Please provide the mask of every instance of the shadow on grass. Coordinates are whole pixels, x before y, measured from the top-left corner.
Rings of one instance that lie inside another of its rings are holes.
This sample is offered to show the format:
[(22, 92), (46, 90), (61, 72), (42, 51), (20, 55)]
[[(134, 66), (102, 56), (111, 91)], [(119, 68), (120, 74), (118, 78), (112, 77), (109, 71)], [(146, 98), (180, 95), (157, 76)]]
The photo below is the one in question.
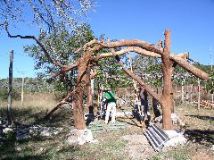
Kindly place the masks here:
[[(12, 135), (11, 133), (9, 137), (7, 137), (7, 141), (4, 141), (4, 143), (0, 145), (0, 159), (3, 160), (29, 160), (27, 159), (36, 160), (43, 160), (48, 158), (47, 155), (39, 154), (41, 155), (34, 155), (31, 148), (26, 148), (22, 150), (19, 150), (19, 147), (17, 142), (16, 141), (16, 137), (14, 132)], [(19, 144), (26, 143), (27, 143), (27, 140), (26, 140)]]
[(20, 155), (12, 153), (11, 154), (10, 156), (6, 155), (8, 156), (2, 155), (0, 156), (1, 160), (43, 160), (50, 159), (46, 156), (40, 155), (24, 155), (23, 157), (23, 153)]
[(184, 134), (188, 136), (188, 140), (193, 142), (196, 143), (203, 144), (201, 145), (212, 144), (213, 146), (214, 142), (214, 130), (201, 130), (196, 129), (192, 130), (186, 130)]
[[(20, 108), (16, 108), (12, 109), (12, 111), (13, 119), (15, 120), (15, 124), (20, 125), (41, 125), (50, 126), (54, 126), (58, 127), (62, 125), (64, 126), (67, 124), (68, 126), (72, 126), (73, 124), (72, 113), (70, 110), (69, 112), (66, 110), (60, 110), (60, 111), (55, 113), (51, 118), (52, 119), (44, 119), (45, 115), (46, 115), (47, 111), (41, 109), (41, 110), (30, 108), (32, 107), (27, 108), (23, 108), (19, 107)], [(0, 117), (6, 120), (6, 115), (7, 111), (6, 108), (0, 108)]]
[(184, 115), (187, 116), (200, 119), (203, 120), (209, 120), (213, 121), (214, 119), (214, 117), (212, 116), (207, 116), (193, 115)]
[[(39, 160), (46, 159), (52, 159), (55, 155), (56, 154), (55, 150), (57, 147), (57, 145), (51, 145), (53, 146), (49, 145), (59, 138), (55, 136), (47, 137), (35, 136), (21, 141), (17, 141), (15, 133), (11, 135), (10, 136), (6, 135), (5, 140), (1, 142), (0, 143), (0, 159), (7, 159), (11, 160), (16, 159), (20, 160), (31, 159), (35, 159)], [(70, 127), (73, 123), (72, 119), (71, 118), (71, 113), (65, 112), (60, 112), (56, 114), (51, 118), (53, 119), (47, 120), (43, 119), (46, 113), (46, 111), (42, 110), (42, 111), (35, 109), (28, 107), (30, 108), (17, 108), (12, 110), (13, 117), (15, 121), (15, 125), (14, 127), (20, 126), (21, 127), (28, 127), (34, 125), (38, 125), (50, 127), (61, 127), (66, 125)], [(1, 119), (6, 120), (6, 108), (0, 108), (0, 115)], [(45, 149), (42, 153), (38, 154), (35, 148), (40, 148), (40, 147)], [(33, 146), (36, 145), (36, 147)], [(1, 128), (1, 123), (0, 126)]]

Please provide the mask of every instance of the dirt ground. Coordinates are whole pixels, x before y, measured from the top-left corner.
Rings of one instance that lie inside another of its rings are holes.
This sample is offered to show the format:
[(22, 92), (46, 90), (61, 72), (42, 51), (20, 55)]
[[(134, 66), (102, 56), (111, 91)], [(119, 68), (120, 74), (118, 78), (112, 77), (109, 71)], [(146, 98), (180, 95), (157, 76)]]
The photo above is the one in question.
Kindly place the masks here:
[[(175, 160), (185, 160), (189, 159), (194, 160), (212, 160), (214, 157), (214, 152), (213, 148), (214, 142), (214, 110), (202, 109), (198, 110), (193, 106), (189, 104), (184, 104), (176, 107), (176, 112), (185, 124), (184, 128), (174, 127), (184, 132), (186, 138), (188, 138), (188, 142), (187, 145), (170, 148), (161, 152), (155, 152), (143, 134), (145, 130), (145, 127), (141, 127), (136, 119), (130, 118), (118, 118), (117, 122), (119, 125), (115, 127), (111, 125), (104, 125), (103, 119), (93, 124), (98, 124), (100, 125), (95, 125), (90, 128), (92, 131), (94, 139), (99, 141), (96, 143), (88, 143), (81, 146), (76, 145), (72, 146), (69, 146), (66, 141), (67, 137), (66, 137), (70, 130), (73, 123), (71, 116), (71, 111), (67, 109), (63, 109), (50, 120), (48, 121), (40, 119), (46, 114), (46, 108), (44, 109), (33, 107), (17, 108), (13, 111), (17, 121), (27, 124), (37, 124), (50, 127), (59, 127), (63, 128), (62, 132), (54, 136), (46, 137), (36, 136), (25, 140), (19, 141), (16, 140), (14, 134), (8, 135), (6, 141), (0, 144), (0, 159), (44, 159), (82, 159), (80, 160), (107, 159), (131, 159), (135, 160), (140, 159), (162, 160), (166, 159)], [(0, 117), (4, 117), (5, 110), (1, 108)]]

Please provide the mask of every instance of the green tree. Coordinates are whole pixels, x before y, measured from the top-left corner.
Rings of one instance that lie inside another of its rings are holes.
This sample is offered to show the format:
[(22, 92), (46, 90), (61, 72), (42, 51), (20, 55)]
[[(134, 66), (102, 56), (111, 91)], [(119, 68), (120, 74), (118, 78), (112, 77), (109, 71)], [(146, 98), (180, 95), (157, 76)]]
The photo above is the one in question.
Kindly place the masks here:
[[(66, 31), (64, 26), (62, 25), (59, 26), (60, 29), (55, 33), (54, 34), (50, 34), (44, 33), (44, 35), (40, 37), (40, 41), (44, 44), (45, 44), (46, 51), (50, 53), (49, 55), (63, 65), (68, 65), (75, 62), (80, 56), (81, 58), (82, 53), (76, 54), (75, 51), (86, 43), (94, 39), (93, 32), (90, 27), (90, 26), (86, 24), (82, 24), (74, 30), (72, 32)], [(36, 69), (42, 72), (39, 73), (39, 77), (45, 77), (49, 76), (54, 73), (60, 72), (60, 68), (54, 64), (50, 63), (50, 62), (44, 54), (40, 47), (41, 46), (39, 46), (35, 44), (30, 46), (25, 46), (25, 52), (27, 52), (30, 56), (34, 58), (35, 62), (35, 69)], [(72, 88), (76, 83), (76, 78), (77, 74), (76, 68), (65, 74), (62, 75), (55, 79), (54, 83), (55, 85), (55, 89), (59, 90), (60, 91), (67, 91), (72, 89)], [(64, 28), (64, 30), (61, 29)]]
[[(98, 66), (99, 65), (97, 69), (98, 74), (96, 78), (96, 82), (105, 86), (106, 84), (114, 90), (115, 90), (118, 88), (123, 88), (129, 86), (132, 82), (130, 78), (126, 76), (122, 69), (121, 68), (116, 62), (115, 64), (115, 58), (106, 58), (108, 59), (103, 59), (98, 62)], [(127, 57), (125, 56), (123, 56), (124, 62)]]
[(33, 0), (35, 1), (29, 0), (0, 0), (0, 12), (1, 10), (0, 19), (0, 24), (5, 25), (3, 24), (8, 23), (14, 29), (17, 27), (21, 27), (25, 26), (32, 27), (32, 23), (35, 28), (41, 29), (44, 31), (55, 32), (58, 28), (58, 23), (60, 22), (64, 24), (68, 30), (73, 30), (77, 26), (82, 23), (84, 19), (84, 15), (93, 7), (94, 3), (90, 0), (54, 0), (50, 1), (46, 0)]
[(133, 60), (133, 64), (134, 64), (133, 68), (135, 73), (139, 76), (148, 84), (155, 87), (156, 88), (161, 87), (162, 83), (162, 75), (163, 77), (161, 70), (161, 63), (157, 58), (141, 56), (137, 55)]

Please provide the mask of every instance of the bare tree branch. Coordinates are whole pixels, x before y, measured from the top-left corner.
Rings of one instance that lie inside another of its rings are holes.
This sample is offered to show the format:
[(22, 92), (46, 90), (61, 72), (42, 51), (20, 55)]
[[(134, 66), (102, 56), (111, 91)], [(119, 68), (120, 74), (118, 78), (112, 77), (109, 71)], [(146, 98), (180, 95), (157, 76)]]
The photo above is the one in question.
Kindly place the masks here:
[(48, 59), (50, 62), (51, 63), (55, 65), (56, 66), (63, 68), (68, 67), (64, 65), (62, 65), (59, 61), (52, 59), (52, 58), (48, 52), (45, 48), (45, 47), (35, 36), (27, 35), (24, 36), (22, 35), (17, 34), (19, 35), (13, 35), (9, 32), (8, 28), (8, 24), (6, 22), (5, 27), (5, 29), (7, 33), (8, 37), (13, 38), (29, 39), (31, 39), (35, 41), (41, 48), (45, 55)]
[(96, 58), (98, 60), (104, 58), (111, 57), (116, 55), (120, 56), (118, 55), (122, 55), (129, 52), (135, 52), (145, 56), (157, 57), (161, 57), (160, 55), (154, 52), (151, 52), (146, 50), (139, 47), (129, 47), (125, 48), (119, 51), (115, 52), (115, 54), (114, 54), (111, 52), (107, 53), (103, 53), (99, 54)]
[(139, 40), (118, 40), (120, 41), (112, 42), (100, 43), (100, 45), (104, 48), (113, 48), (118, 47), (129, 46), (133, 46), (131, 47), (135, 46), (140, 47), (148, 51), (154, 52), (161, 55), (163, 53), (163, 49), (161, 48), (160, 48), (155, 47), (155, 45), (147, 43), (147, 42)]
[(64, 98), (62, 99), (64, 100), (62, 100), (53, 108), (48, 112), (44, 118), (45, 119), (51, 118), (50, 117), (51, 115), (63, 105), (66, 104), (71, 104), (68, 102), (69, 98), (70, 98), (74, 95), (75, 91), (73, 90), (72, 92), (68, 93), (66, 97)]
[[(207, 80), (209, 79), (209, 75), (205, 72), (199, 69), (187, 62), (188, 55), (185, 54), (187, 53), (181, 53), (183, 54), (175, 55), (171, 54), (169, 57), (171, 61), (172, 60), (185, 69), (189, 72), (202, 79)], [(135, 52), (142, 55), (147, 56), (155, 57), (160, 58), (163, 53), (157, 54), (156, 52), (152, 52), (141, 48), (139, 47), (128, 47), (124, 49), (123, 49), (114, 53), (117, 55), (122, 55), (128, 52)], [(114, 56), (111, 51), (111, 53), (103, 53), (99, 55), (96, 56), (95, 60), (97, 60), (108, 57), (112, 57)]]
[(64, 74), (69, 71), (78, 66), (79, 62), (78, 61), (73, 64), (67, 65), (66, 67), (62, 67), (60, 71), (61, 72), (55, 73), (50, 77), (55, 78), (58, 76), (62, 74)]
[(181, 58), (179, 54), (178, 56), (170, 56), (170, 60), (171, 59), (179, 65), (185, 69), (189, 72), (196, 76), (197, 77), (201, 79), (207, 80), (209, 79), (209, 75), (205, 72), (200, 69), (199, 69), (193, 65), (187, 62), (187, 60), (182, 58), (182, 56)]
[[(122, 67), (123, 71), (133, 79), (138, 82), (141, 86), (143, 86), (148, 93), (153, 97), (158, 100), (158, 101), (161, 105), (161, 102), (162, 104), (160, 96), (155, 92), (155, 89), (154, 89), (148, 85), (143, 82), (143, 80), (132, 72), (124, 67), (123, 63), (118, 59), (120, 58), (116, 58), (119, 65)], [(111, 49), (113, 55), (118, 56), (114, 50), (113, 48), (112, 51)]]

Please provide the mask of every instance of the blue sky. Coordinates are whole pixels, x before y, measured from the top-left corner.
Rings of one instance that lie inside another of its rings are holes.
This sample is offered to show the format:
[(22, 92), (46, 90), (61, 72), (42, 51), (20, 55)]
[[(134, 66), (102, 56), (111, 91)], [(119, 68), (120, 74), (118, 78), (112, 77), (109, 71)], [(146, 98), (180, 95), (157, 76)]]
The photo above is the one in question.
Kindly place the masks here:
[[(171, 51), (177, 53), (189, 51), (191, 58), (204, 64), (209, 64), (214, 63), (214, 0), (139, 0), (97, 0), (95, 10), (88, 15), (87, 22), (91, 25), (96, 37), (102, 34), (111, 39), (139, 39), (154, 43), (163, 38), (163, 33), (166, 28), (170, 29), (172, 42)], [(15, 39), (9, 39), (5, 34), (1, 34), (0, 41), (0, 78), (8, 76), (8, 54), (11, 49), (14, 49), (15, 53), (14, 72), (15, 77), (21, 76), (20, 72), (24, 72), (28, 76), (36, 76), (35, 72), (33, 68), (34, 63), (32, 58), (26, 56), (23, 50), (23, 45), (33, 43), (26, 40), (19, 41)], [(35, 33), (35, 28), (24, 26), (21, 32)]]

